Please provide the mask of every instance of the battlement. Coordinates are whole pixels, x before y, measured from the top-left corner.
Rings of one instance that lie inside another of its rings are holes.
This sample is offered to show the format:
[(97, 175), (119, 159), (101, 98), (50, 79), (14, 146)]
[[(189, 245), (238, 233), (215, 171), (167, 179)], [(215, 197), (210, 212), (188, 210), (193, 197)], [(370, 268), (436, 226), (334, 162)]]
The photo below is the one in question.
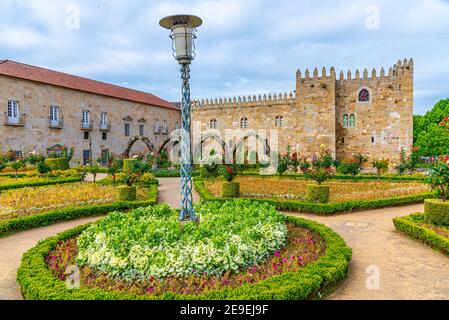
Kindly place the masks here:
[(294, 103), (295, 99), (295, 94), (292, 92), (288, 93), (280, 94), (270, 94), (247, 96), (243, 96), (226, 98), (204, 99), (200, 100), (196, 100), (192, 102), (192, 109), (200, 109), (223, 108), (250, 107), (253, 106), (270, 106), (284, 104)]
[(335, 68), (331, 66), (329, 74), (326, 69), (327, 68), (323, 68), (320, 75), (317, 68), (315, 68), (312, 74), (307, 68), (303, 75), (302, 70), (297, 70), (297, 81), (299, 84), (312, 81), (320, 81), (328, 79), (334, 79), (340, 81), (349, 81), (365, 79), (368, 80), (378, 79), (390, 77), (390, 78), (394, 78), (399, 76), (405, 74), (408, 70), (413, 69), (414, 65), (413, 59), (406, 59), (402, 60), (399, 60), (394, 66), (390, 67), (387, 74), (384, 68), (381, 68), (379, 75), (374, 67), (370, 73), (366, 67), (361, 73), (359, 70), (355, 70), (354, 77), (351, 71), (347, 72), (345, 78), (345, 73), (341, 70), (338, 80), (336, 77)]

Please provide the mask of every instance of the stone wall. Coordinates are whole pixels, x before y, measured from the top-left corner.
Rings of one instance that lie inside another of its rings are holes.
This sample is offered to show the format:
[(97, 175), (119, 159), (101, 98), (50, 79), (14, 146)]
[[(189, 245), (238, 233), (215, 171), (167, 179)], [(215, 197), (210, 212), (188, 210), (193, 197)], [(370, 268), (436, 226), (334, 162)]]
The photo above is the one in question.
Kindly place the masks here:
[[(224, 138), (226, 129), (240, 129), (240, 118), (248, 117), (250, 129), (268, 131), (277, 128), (279, 137), (279, 151), (284, 153), (288, 144), (302, 155), (311, 156), (319, 151), (321, 145), (325, 145), (337, 159), (350, 158), (359, 153), (377, 158), (397, 159), (401, 148), (411, 146), (413, 142), (413, 60), (399, 62), (386, 73), (382, 68), (378, 77), (375, 69), (369, 75), (366, 69), (361, 76), (358, 70), (352, 78), (350, 71), (346, 79), (341, 72), (338, 81), (333, 66), (328, 73), (324, 67), (320, 74), (316, 68), (311, 75), (308, 69), (303, 75), (298, 69), (296, 76), (296, 94), (273, 96), (254, 96), (223, 99), (204, 99), (193, 102), (192, 121), (199, 123), (203, 134), (210, 129), (210, 119), (216, 119), (218, 124), (217, 133)], [(355, 115), (356, 122), (353, 128), (343, 127), (343, 116)], [(362, 103), (358, 101), (358, 95), (361, 89), (368, 89), (371, 101)], [(284, 127), (275, 127), (276, 116), (282, 116), (284, 120)], [(215, 150), (220, 144), (210, 139), (204, 144), (213, 143)]]
[[(48, 147), (58, 144), (70, 146), (75, 145), (74, 162), (82, 159), (83, 150), (89, 149), (89, 140), (85, 140), (81, 127), (83, 110), (89, 110), (93, 128), (91, 132), (92, 142), (92, 156), (94, 160), (100, 157), (102, 149), (108, 149), (111, 154), (122, 154), (128, 143), (134, 136), (139, 135), (139, 125), (144, 124), (144, 134), (156, 148), (168, 139), (168, 135), (155, 134), (154, 130), (156, 118), (161, 122), (167, 121), (169, 133), (175, 129), (176, 123), (180, 123), (180, 112), (175, 109), (153, 106), (90, 93), (19, 79), (0, 76), (0, 104), (6, 113), (8, 100), (14, 100), (19, 101), (19, 111), (26, 114), (24, 127), (5, 126), (3, 117), (0, 127), (0, 151), (5, 152), (10, 150), (26, 152), (33, 151), (45, 153)], [(60, 106), (60, 115), (64, 120), (64, 126), (60, 129), (53, 129), (49, 127), (49, 111), (50, 105)], [(101, 112), (107, 112), (111, 128), (107, 135), (107, 140), (102, 140), (102, 134), (99, 127)], [(146, 145), (139, 141), (131, 151), (147, 151)], [(131, 126), (131, 137), (126, 137), (124, 133), (124, 125), (127, 121)]]

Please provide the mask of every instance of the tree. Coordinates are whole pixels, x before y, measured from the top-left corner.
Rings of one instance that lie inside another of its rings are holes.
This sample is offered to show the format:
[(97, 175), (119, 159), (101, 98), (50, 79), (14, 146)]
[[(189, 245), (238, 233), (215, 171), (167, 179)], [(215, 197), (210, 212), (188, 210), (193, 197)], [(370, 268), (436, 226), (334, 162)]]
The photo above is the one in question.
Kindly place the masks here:
[(436, 124), (433, 124), (428, 127), (426, 131), (420, 134), (416, 145), (420, 147), (420, 154), (426, 156), (433, 156), (444, 155), (449, 154), (449, 135), (444, 128)]
[(41, 161), (37, 163), (36, 168), (38, 172), (42, 175), (43, 175), (51, 171), (51, 168), (44, 162), (46, 161)]
[(383, 174), (387, 172), (389, 167), (389, 160), (380, 159), (378, 160), (373, 160), (372, 165), (376, 170), (377, 176), (379, 181), (382, 173)]
[(18, 170), (24, 166), (24, 163), (21, 161), (17, 160), (12, 162), (9, 164), (9, 167), (15, 171), (15, 178), (17, 178), (18, 172)]
[(440, 100), (425, 116), (414, 116), (414, 136), (415, 146), (420, 147), (420, 156), (432, 156), (445, 155), (449, 153), (449, 135), (440, 124), (449, 116), (449, 99)]
[(120, 162), (120, 160), (116, 158), (114, 158), (111, 163), (107, 170), (108, 174), (113, 178), (113, 185), (117, 184), (116, 183), (116, 175), (120, 172), (121, 168), (123, 165), (123, 161)]
[(438, 161), (438, 163), (433, 166), (427, 179), (427, 183), (431, 184), (432, 189), (436, 191), (441, 200), (444, 202), (448, 199), (449, 193), (449, 158), (447, 155), (443, 161)]
[(86, 171), (91, 174), (92, 174), (93, 178), (93, 182), (96, 183), (96, 178), (98, 174), (100, 171), (100, 167), (97, 161), (96, 163), (92, 164), (88, 166), (87, 165)]

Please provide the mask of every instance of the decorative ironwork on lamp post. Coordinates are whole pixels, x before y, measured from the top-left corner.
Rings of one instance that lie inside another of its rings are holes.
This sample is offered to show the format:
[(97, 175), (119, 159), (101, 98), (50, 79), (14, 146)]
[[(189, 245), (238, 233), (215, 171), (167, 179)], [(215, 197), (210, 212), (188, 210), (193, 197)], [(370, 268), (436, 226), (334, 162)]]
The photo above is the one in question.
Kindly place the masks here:
[(196, 38), (195, 33), (195, 28), (199, 27), (202, 23), (201, 18), (190, 15), (176, 15), (163, 18), (160, 22), (160, 26), (165, 28), (171, 30), (170, 38), (172, 39), (173, 43), (174, 56), (181, 66), (182, 90), (181, 123), (181, 168), (180, 172), (181, 176), (181, 204), (180, 221), (197, 220), (193, 206), (193, 198), (192, 191), (193, 187), (192, 176), (192, 161), (191, 138), (191, 116), (190, 112), (191, 106), (189, 78), (190, 80), (190, 65), (195, 56), (195, 52), (194, 42)]

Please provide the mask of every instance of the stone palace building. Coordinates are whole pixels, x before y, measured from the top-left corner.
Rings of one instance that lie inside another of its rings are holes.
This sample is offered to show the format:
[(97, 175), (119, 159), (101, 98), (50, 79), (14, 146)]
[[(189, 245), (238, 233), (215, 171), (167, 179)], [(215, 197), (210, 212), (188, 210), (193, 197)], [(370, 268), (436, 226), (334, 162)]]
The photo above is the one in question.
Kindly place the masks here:
[[(283, 153), (289, 145), (301, 155), (311, 156), (319, 151), (321, 145), (325, 145), (338, 160), (349, 158), (359, 153), (377, 158), (397, 159), (400, 149), (410, 147), (413, 142), (413, 82), (414, 62), (406, 60), (399, 61), (386, 72), (383, 68), (379, 73), (374, 69), (370, 73), (365, 69), (362, 74), (357, 70), (353, 76), (349, 71), (346, 76), (341, 72), (338, 78), (333, 66), (328, 73), (324, 67), (320, 75), (316, 68), (312, 74), (307, 69), (304, 74), (298, 70), (296, 76), (296, 90), (294, 94), (253, 96), (224, 99), (205, 99), (193, 102), (192, 121), (201, 124), (202, 148), (216, 149), (222, 147), (226, 153), (235, 152), (241, 141), (224, 138), (226, 130), (232, 129), (247, 131), (249, 135), (258, 135), (257, 130), (276, 130), (278, 135), (278, 150)], [(265, 144), (264, 150), (271, 150), (269, 137), (256, 137), (259, 143)]]
[(62, 145), (75, 147), (73, 163), (78, 160), (84, 163), (101, 158), (104, 162), (111, 154), (119, 155), (160, 148), (169, 138), (170, 132), (179, 126), (180, 112), (178, 107), (151, 94), (112, 85), (42, 68), (3, 59), (0, 63), (0, 103), (4, 111), (4, 120), (0, 128), (0, 152), (12, 151), (18, 156), (33, 151), (45, 154)]

